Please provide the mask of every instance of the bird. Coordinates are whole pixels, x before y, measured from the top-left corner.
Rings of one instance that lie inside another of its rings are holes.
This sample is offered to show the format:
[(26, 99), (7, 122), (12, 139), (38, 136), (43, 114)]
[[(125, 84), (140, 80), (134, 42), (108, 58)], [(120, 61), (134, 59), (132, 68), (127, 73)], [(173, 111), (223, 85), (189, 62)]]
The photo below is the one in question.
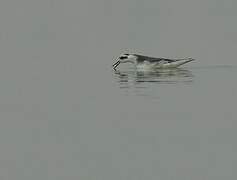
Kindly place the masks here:
[(116, 62), (112, 65), (113, 69), (116, 70), (117, 66), (122, 63), (133, 63), (137, 70), (138, 69), (142, 70), (163, 69), (172, 68), (176, 68), (180, 66), (189, 62), (194, 61), (194, 59), (192, 58), (175, 59), (159, 58), (147, 56), (136, 54), (131, 54), (125, 53), (127, 54), (123, 54), (118, 57)]

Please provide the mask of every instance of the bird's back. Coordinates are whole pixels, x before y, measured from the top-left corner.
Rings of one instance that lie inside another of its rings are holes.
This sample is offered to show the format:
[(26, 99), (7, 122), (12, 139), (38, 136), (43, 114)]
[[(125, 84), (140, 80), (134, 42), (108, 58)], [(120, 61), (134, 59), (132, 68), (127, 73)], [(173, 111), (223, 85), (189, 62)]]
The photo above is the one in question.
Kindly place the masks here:
[(134, 54), (137, 58), (137, 63), (144, 63), (142, 62), (147, 61), (151, 63), (156, 63), (157, 62), (164, 61), (168, 63), (169, 63), (177, 61), (173, 59), (161, 58), (152, 57), (140, 55), (138, 54)]

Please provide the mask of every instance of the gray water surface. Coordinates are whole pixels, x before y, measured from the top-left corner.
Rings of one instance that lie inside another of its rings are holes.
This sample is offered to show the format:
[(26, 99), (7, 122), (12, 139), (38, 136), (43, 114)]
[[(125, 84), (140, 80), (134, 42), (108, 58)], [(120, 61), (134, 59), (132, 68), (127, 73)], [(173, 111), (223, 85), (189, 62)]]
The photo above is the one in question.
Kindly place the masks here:
[[(177, 0), (150, 0), (146, 1), (134, 0), (100, 0), (96, 1), (88, 0), (73, 1), (49, 0), (0, 1), (0, 168), (0, 179), (7, 180), (79, 180), (224, 180), (237, 180), (237, 126), (236, 122), (237, 118), (237, 74), (236, 51), (237, 45), (236, 2), (231, 0)], [(156, 57), (178, 58), (191, 57), (197, 60), (177, 69), (153, 72), (137, 72), (128, 64), (119, 65), (118, 71), (114, 71), (111, 66), (119, 55), (127, 51)]]

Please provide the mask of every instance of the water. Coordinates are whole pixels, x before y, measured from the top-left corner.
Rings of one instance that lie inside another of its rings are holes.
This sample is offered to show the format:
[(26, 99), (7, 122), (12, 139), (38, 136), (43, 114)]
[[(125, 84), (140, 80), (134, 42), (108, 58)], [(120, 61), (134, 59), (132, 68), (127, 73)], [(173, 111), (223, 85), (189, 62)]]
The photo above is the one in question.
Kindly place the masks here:
[[(0, 58), (0, 179), (20, 180), (65, 179), (118, 180), (142, 180), (146, 179), (157, 180), (183, 179), (233, 180), (237, 178), (237, 145), (236, 116), (237, 96), (236, 31), (236, 3), (230, 0), (222, 1), (207, 0), (153, 1), (109, 1), (105, 0), (91, 1), (45, 1), (0, 1)], [(117, 56), (129, 50), (137, 53), (157, 57), (191, 57), (197, 60), (177, 69), (154, 72), (136, 72), (131, 66), (123, 64), (115, 72), (111, 67)]]

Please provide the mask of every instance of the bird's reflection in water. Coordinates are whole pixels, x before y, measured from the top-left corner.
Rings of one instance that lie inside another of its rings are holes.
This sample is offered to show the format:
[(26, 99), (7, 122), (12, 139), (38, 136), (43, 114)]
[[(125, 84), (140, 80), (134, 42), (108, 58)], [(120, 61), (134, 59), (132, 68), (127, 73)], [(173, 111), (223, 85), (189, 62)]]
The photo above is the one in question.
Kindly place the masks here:
[(172, 84), (183, 83), (185, 84), (192, 83), (193, 79), (193, 74), (188, 70), (177, 68), (179, 69), (167, 69), (152, 71), (136, 71), (132, 70), (124, 71), (115, 71), (115, 75), (118, 82), (120, 86), (120, 88), (146, 88), (150, 86), (152, 84)]

